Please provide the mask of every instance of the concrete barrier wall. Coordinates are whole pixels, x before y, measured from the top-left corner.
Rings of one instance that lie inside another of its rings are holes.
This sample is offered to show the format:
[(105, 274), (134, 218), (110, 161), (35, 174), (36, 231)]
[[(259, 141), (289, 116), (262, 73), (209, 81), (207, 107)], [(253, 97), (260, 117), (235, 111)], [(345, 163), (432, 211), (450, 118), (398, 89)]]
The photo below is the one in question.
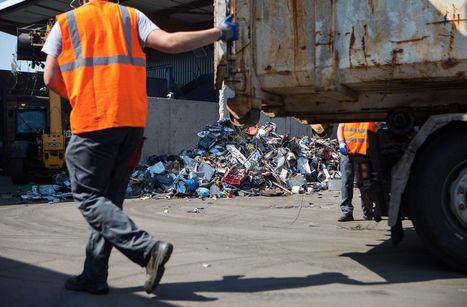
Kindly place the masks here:
[[(177, 155), (183, 150), (193, 147), (198, 141), (197, 133), (205, 128), (206, 126), (217, 122), (219, 114), (217, 103), (210, 102), (155, 98), (152, 97), (148, 99), (148, 120), (145, 132), (146, 140), (142, 155), (142, 162), (152, 155)], [(298, 136), (311, 135), (311, 130), (309, 126), (302, 124), (293, 118), (277, 118), (271, 119), (262, 114), (260, 125), (270, 121), (276, 123), (278, 133), (294, 136)]]
[(206, 127), (204, 126), (217, 122), (218, 116), (218, 104), (211, 102), (194, 101), (159, 98), (151, 98), (148, 99), (148, 119), (145, 134), (146, 140), (142, 155), (143, 162), (148, 156), (155, 155), (172, 154), (177, 155), (184, 149), (194, 146), (198, 141), (197, 133)]

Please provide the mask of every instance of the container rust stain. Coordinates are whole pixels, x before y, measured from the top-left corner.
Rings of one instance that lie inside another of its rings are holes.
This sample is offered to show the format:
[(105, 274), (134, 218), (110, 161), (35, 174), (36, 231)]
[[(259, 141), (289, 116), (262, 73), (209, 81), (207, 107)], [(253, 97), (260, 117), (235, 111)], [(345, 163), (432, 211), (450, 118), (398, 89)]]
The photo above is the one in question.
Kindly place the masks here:
[[(461, 22), (466, 22), (467, 20), (467, 19), (463, 18), (461, 18), (461, 14), (458, 13), (458, 9), (453, 3), (452, 6), (452, 14), (450, 14), (447, 10), (444, 16), (444, 20), (443, 21), (439, 21), (428, 23), (427, 24), (427, 25), (434, 24), (446, 24), (450, 23), (451, 24), (455, 24), (460, 25)], [(451, 19), (449, 19), (449, 15), (451, 15)]]
[(299, 39), (298, 26), (299, 28), (298, 19), (298, 7), (297, 0), (291, 0), (291, 4), (292, 8), (291, 12), (292, 12), (293, 29), (294, 33), (294, 59), (295, 61), (298, 56), (299, 44)]
[(457, 8), (453, 2), (452, 7), (453, 10), (452, 15), (452, 19), (454, 20), (456, 19), (456, 15), (459, 16), (459, 14), (457, 14)]
[(353, 67), (352, 60), (352, 50), (356, 40), (355, 34), (354, 27), (352, 27), (352, 30), (350, 38), (349, 49), (349, 64), (351, 68)]
[(306, 31), (305, 27), (306, 27), (305, 9), (303, 1), (299, 0), (290, 0), (290, 6), (291, 16), (293, 24), (293, 31), (294, 35), (293, 42), (294, 40), (293, 52), (294, 70), (297, 71), (301, 70), (301, 66), (306, 59), (302, 56), (302, 52), (307, 49), (305, 44), (303, 44), (301, 38), (305, 36)]
[(456, 60), (452, 58), (448, 58), (447, 60), (441, 63), (441, 67), (444, 69), (450, 69), (460, 64), (459, 61)]
[(455, 23), (460, 24), (462, 22), (466, 22), (467, 20), (467, 19), (463, 18), (462, 17), (461, 19), (459, 14), (457, 18), (452, 20), (450, 19), (446, 19), (442, 21), (438, 21), (426, 23), (426, 25), (437, 25), (441, 24), (443, 25), (451, 23)]
[(374, 14), (375, 10), (375, 7), (374, 0), (368, 0), (368, 5), (372, 14)]
[(443, 20), (424, 23), (427, 25), (438, 25), (455, 24), (459, 25), (460, 23), (465, 22), (467, 21), (467, 19), (465, 18), (461, 18), (461, 16), (458, 12), (457, 14), (457, 10), (455, 6), (453, 6), (453, 10), (454, 10), (450, 20), (449, 16), (449, 12), (446, 12), (443, 16)]
[(365, 65), (367, 68), (368, 64), (368, 58), (366, 42), (368, 38), (368, 31), (367, 24), (365, 24), (364, 27), (364, 35), (362, 36), (361, 43), (363, 53), (364, 57)]
[(392, 54), (391, 65), (394, 66), (398, 65), (398, 55), (403, 53), (404, 51), (404, 49), (394, 49), (392, 52)]
[(449, 59), (453, 58), (453, 52), (455, 41), (455, 37), (457, 29), (456, 25), (455, 23), (451, 23), (451, 30), (449, 36), (448, 56)]
[(429, 36), (422, 36), (424, 37), (416, 38), (412, 39), (404, 40), (395, 41), (391, 40), (391, 43), (400, 44), (408, 43), (412, 43), (422, 41), (427, 38), (429, 38)]
[[(331, 49), (331, 52), (334, 52), (335, 48), (334, 45), (334, 38), (335, 34), (332, 29), (329, 34), (329, 45)], [(331, 6), (330, 11), (333, 16), (334, 17), (336, 11), (335, 4), (335, 0), (330, 0), (330, 4)], [(334, 21), (335, 22), (334, 18), (332, 18)]]

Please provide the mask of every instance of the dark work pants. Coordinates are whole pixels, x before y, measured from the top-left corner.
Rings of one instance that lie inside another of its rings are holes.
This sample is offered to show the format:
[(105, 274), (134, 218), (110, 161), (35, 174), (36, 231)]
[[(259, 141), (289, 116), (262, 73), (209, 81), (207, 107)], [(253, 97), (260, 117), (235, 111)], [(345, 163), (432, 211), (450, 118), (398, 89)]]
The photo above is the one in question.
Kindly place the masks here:
[(354, 164), (354, 155), (340, 155), (341, 185), (341, 199), (340, 208), (343, 213), (353, 213), (353, 207), (352, 203), (354, 184), (355, 171)]
[(135, 128), (121, 127), (80, 134), (72, 136), (66, 151), (66, 161), (70, 176), (72, 192), (77, 207), (88, 223), (88, 238), (86, 248), (86, 257), (83, 270), (84, 277), (91, 280), (100, 281), (106, 281), (108, 273), (108, 262), (112, 247), (116, 248), (131, 260), (141, 266), (145, 266), (149, 255), (156, 241), (153, 237), (139, 227), (122, 211), (122, 207), (129, 179), (128, 163), (131, 155), (143, 137), (143, 128)]

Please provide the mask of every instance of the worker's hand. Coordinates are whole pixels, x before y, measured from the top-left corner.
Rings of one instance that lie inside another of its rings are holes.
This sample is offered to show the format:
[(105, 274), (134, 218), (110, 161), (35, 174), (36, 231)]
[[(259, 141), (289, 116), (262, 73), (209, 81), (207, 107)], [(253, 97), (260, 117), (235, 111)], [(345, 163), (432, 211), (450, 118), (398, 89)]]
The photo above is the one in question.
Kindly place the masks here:
[(218, 26), (218, 28), (221, 32), (221, 37), (220, 35), (219, 40), (226, 41), (231, 41), (238, 40), (239, 36), (239, 34), (238, 23), (234, 22), (232, 22), (232, 20), (234, 16), (230, 15), (222, 21)]
[(343, 155), (347, 155), (348, 153), (348, 149), (346, 144), (344, 143), (339, 143), (339, 152)]

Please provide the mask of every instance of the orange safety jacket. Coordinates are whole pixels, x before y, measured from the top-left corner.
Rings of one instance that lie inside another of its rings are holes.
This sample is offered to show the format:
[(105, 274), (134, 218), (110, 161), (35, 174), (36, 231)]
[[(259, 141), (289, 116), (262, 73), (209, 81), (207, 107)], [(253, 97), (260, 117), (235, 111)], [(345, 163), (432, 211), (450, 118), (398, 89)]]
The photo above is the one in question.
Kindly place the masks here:
[(70, 120), (72, 133), (76, 134), (116, 127), (142, 127), (146, 126), (147, 108), (146, 83), (146, 57), (142, 49), (137, 30), (137, 17), (135, 9), (104, 1), (95, 1), (68, 12), (58, 15), (56, 19), (60, 26), (62, 35), (62, 51), (57, 59), (64, 81), (68, 98), (72, 106)]
[(368, 131), (376, 132), (377, 130), (376, 124), (373, 122), (366, 122), (362, 123), (344, 123), (343, 136), (348, 149), (348, 154), (359, 154), (366, 155), (368, 151), (369, 144), (368, 143)]

